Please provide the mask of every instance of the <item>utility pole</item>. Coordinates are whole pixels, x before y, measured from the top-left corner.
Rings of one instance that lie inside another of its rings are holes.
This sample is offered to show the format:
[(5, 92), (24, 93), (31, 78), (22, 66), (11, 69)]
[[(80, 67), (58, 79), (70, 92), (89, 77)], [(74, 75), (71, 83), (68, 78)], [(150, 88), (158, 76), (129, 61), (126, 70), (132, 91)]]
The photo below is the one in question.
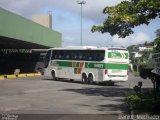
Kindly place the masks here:
[(81, 5), (81, 36), (80, 34), (81, 38), (81, 47), (83, 45), (82, 36), (82, 14), (83, 16), (82, 12), (83, 14), (82, 8), (83, 10), (83, 4), (87, 3), (85, 2), (87, 1), (77, 1), (77, 3)]

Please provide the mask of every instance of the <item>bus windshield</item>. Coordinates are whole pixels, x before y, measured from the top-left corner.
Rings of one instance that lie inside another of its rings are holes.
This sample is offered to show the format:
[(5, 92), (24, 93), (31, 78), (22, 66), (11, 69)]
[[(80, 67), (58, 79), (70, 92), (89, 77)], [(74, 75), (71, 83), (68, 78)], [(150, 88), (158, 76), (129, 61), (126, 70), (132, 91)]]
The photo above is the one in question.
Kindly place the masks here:
[(108, 58), (113, 59), (128, 59), (129, 57), (128, 51), (126, 49), (120, 48), (111, 48), (109, 49), (108, 50)]

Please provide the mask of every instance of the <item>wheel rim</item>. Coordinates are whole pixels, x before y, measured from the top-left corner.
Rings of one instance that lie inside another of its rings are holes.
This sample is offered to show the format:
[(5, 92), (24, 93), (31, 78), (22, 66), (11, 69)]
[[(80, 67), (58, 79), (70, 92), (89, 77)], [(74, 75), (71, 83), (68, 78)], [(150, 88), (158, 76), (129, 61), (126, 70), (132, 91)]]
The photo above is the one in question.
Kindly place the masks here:
[(89, 75), (88, 80), (89, 83), (93, 83), (93, 76), (91, 75)]

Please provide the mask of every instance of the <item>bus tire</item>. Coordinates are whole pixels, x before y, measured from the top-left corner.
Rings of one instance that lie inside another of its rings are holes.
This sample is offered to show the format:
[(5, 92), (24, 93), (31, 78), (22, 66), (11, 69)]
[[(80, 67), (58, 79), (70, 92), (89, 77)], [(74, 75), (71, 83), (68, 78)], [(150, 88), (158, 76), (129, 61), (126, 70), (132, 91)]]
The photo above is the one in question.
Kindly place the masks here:
[(52, 73), (52, 78), (53, 80), (57, 80), (55, 73), (55, 71), (52, 71), (51, 75)]
[(70, 82), (74, 82), (74, 79), (70, 79)]
[(93, 84), (93, 79), (94, 79), (92, 74), (89, 74), (88, 79), (88, 84)]
[(82, 82), (83, 84), (87, 84), (88, 79), (87, 81), (87, 76), (84, 72), (84, 74), (82, 74)]

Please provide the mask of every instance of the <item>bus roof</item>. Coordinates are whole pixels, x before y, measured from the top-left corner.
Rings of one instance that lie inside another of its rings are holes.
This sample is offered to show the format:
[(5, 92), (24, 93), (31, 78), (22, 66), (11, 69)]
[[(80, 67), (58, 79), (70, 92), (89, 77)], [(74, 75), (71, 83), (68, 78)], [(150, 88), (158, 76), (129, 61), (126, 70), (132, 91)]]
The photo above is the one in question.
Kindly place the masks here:
[(56, 48), (51, 48), (48, 50), (122, 50), (127, 51), (127, 49), (126, 48), (116, 47), (103, 47), (99, 48), (95, 46), (70, 46), (66, 47)]

